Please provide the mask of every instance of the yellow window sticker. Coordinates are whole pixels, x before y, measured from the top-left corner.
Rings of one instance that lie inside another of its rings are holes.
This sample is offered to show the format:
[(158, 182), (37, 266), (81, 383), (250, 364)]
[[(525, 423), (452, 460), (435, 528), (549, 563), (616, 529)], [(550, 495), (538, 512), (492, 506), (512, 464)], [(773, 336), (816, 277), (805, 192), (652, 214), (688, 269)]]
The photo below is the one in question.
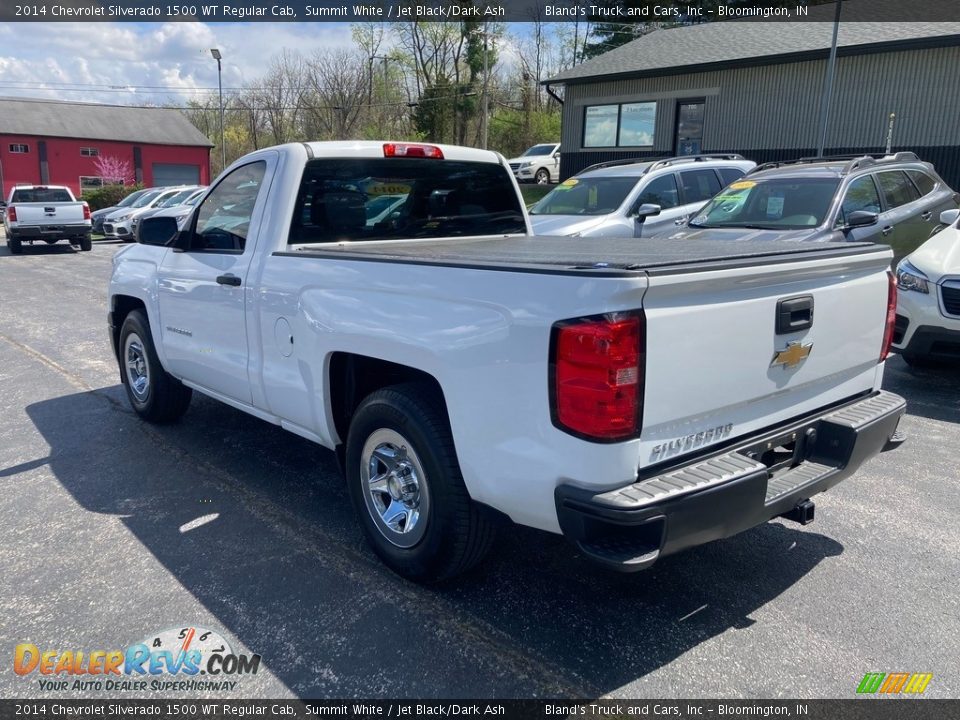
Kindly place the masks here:
[(736, 190), (740, 190), (749, 189), (756, 186), (756, 182), (752, 181), (744, 180), (733, 183), (729, 187), (729, 189)]
[(367, 195), (401, 195), (408, 194), (411, 190), (411, 185), (400, 183), (390, 183), (376, 182), (367, 185), (366, 189)]
[(578, 184), (578, 180), (575, 178), (569, 178), (557, 186), (557, 189), (567, 190), (573, 187)]

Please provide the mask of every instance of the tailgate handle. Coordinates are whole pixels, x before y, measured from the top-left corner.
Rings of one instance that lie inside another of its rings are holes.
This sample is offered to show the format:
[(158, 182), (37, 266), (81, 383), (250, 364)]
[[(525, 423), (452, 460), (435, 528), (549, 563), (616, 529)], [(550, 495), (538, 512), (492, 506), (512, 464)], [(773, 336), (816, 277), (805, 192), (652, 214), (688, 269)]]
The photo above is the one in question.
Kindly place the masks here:
[(786, 334), (804, 330), (812, 326), (814, 313), (814, 299), (812, 295), (806, 295), (782, 299), (778, 301), (776, 311), (776, 335)]

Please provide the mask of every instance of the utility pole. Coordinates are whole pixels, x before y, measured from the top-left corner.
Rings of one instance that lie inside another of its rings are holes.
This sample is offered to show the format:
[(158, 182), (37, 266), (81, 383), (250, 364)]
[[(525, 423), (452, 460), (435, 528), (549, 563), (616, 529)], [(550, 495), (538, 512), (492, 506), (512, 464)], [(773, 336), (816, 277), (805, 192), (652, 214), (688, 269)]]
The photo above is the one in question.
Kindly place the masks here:
[(835, 14), (831, 48), (821, 102), (821, 111), (817, 157), (823, 157), (825, 147), (826, 137), (833, 92), (833, 88), (836, 69), (836, 61), (838, 38), (842, 4), (842, 0), (835, 0)]
[(212, 48), (210, 51), (217, 63), (218, 71), (219, 111), (220, 139), (222, 165), (221, 172), (226, 169), (226, 165), (224, 119), (224, 111), (222, 87), (222, 70), (221, 63), (222, 55), (218, 48)]

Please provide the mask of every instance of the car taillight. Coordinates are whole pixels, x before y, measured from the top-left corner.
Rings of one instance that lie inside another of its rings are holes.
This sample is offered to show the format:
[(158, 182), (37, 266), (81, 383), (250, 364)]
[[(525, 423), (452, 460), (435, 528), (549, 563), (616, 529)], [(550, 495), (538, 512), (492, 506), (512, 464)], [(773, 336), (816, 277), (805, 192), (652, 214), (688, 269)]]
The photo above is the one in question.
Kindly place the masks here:
[(83, 220), (91, 220), (91, 213), (90, 208), (87, 202), (83, 202)]
[(554, 422), (560, 428), (582, 438), (599, 441), (617, 441), (634, 437), (639, 433), (643, 391), (643, 341), (644, 319), (642, 313), (623, 313), (584, 318), (558, 323), (553, 327), (552, 348), (551, 409)]
[(889, 356), (893, 338), (896, 319), (897, 297), (897, 286), (895, 277), (892, 273), (888, 271), (888, 292), (886, 316), (884, 334), (882, 348), (879, 362), (883, 362)]
[(383, 146), (384, 157), (416, 157), (421, 158), (444, 159), (443, 151), (438, 147), (433, 145), (402, 143), (385, 143)]
[(15, 206), (9, 206), (6, 211), (6, 215), (8, 219), (12, 222), (17, 222), (17, 214)]

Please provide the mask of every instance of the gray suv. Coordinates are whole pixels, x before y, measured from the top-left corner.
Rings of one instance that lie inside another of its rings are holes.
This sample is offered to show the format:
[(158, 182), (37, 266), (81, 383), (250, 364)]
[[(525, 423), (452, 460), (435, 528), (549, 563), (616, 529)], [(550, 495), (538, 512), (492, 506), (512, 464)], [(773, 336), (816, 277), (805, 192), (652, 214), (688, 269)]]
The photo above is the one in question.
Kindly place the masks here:
[(664, 238), (734, 239), (774, 239), (804, 241), (866, 241), (892, 245), (898, 258), (908, 254), (938, 230), (941, 212), (958, 207), (960, 196), (948, 187), (929, 163), (921, 162), (913, 152), (902, 152), (888, 156), (862, 156), (851, 158), (813, 158), (784, 163), (769, 163), (759, 166), (743, 178), (729, 185), (688, 222), (682, 230), (663, 234)]
[(583, 237), (611, 236), (618, 237), (648, 237), (684, 223), (724, 186), (748, 172), (756, 164), (736, 154), (705, 154), (643, 161), (631, 160), (612, 161), (594, 165), (561, 183), (530, 208), (531, 223), (535, 234)]

